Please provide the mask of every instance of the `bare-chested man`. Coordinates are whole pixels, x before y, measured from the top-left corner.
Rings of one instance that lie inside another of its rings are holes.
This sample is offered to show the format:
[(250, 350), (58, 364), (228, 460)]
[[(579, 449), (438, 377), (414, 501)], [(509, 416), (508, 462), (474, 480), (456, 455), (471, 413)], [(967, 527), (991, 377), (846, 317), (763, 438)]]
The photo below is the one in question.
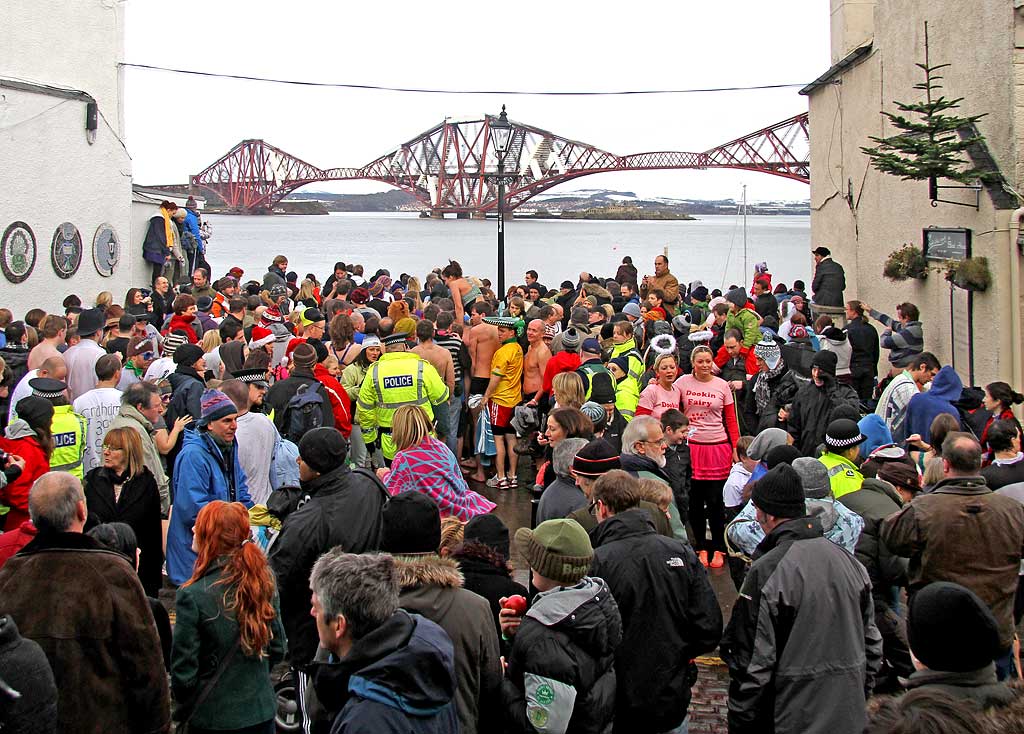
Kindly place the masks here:
[(483, 323), (482, 319), (487, 316), (491, 316), (494, 312), (491, 306), (485, 302), (478, 302), (473, 304), (471, 312), (471, 327), (465, 341), (472, 361), (470, 395), (484, 394), (490, 378), (492, 357), (499, 346), (498, 331), (496, 327)]
[(528, 325), (526, 331), (527, 340), (529, 345), (524, 364), (524, 376), (523, 391), (524, 397), (529, 397), (529, 405), (537, 405), (543, 393), (543, 377), (547, 364), (551, 357), (551, 352), (544, 340), (545, 324), (541, 319), (534, 319)]
[[(494, 310), (488, 303), (482, 301), (473, 303), (470, 313), (470, 327), (466, 330), (464, 339), (471, 358), (471, 377), (469, 395), (482, 395), (486, 392), (491, 376), (491, 364), (493, 356), (500, 345), (497, 327), (482, 322), (485, 316), (493, 315)], [(462, 462), (463, 466), (476, 469), (470, 479), (482, 482), (487, 480), (477, 456)], [(468, 426), (467, 439), (475, 427), (475, 422), (480, 410), (484, 407), (482, 403), (476, 408), (471, 410), (471, 419)]]

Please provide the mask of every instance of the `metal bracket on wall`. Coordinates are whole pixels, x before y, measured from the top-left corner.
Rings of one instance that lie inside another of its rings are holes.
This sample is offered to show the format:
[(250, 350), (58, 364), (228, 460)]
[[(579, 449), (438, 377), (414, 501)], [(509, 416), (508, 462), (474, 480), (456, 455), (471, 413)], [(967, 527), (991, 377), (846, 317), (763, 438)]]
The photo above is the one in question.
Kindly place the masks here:
[[(934, 177), (929, 180), (929, 194), (930, 202), (932, 207), (937, 207), (939, 203), (947, 203), (962, 206), (973, 207), (976, 211), (980, 209), (980, 195), (983, 188), (982, 184), (966, 185), (946, 185), (942, 186), (938, 185)], [(958, 190), (973, 191), (975, 194), (975, 200), (974, 204), (942, 199), (938, 195), (939, 190)]]

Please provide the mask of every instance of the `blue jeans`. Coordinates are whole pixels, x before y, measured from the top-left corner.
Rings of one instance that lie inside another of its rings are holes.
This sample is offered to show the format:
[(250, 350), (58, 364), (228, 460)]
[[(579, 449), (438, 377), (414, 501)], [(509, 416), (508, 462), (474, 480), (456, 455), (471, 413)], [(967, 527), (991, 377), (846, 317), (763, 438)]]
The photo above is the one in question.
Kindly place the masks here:
[(997, 681), (1004, 681), (1012, 677), (1016, 677), (1015, 664), (1012, 647), (1006, 654), (996, 659), (995, 661), (997, 677)]
[(362, 436), (361, 428), (358, 424), (354, 423), (353, 424), (349, 442), (349, 458), (353, 466), (367, 468), (369, 467), (369, 459), (366, 445)]
[(458, 459), (457, 449), (458, 431), (461, 415), (461, 409), (463, 401), (463, 396), (459, 396), (451, 395), (449, 402), (449, 411), (448, 418), (447, 435), (445, 439), (446, 444), (452, 452)]

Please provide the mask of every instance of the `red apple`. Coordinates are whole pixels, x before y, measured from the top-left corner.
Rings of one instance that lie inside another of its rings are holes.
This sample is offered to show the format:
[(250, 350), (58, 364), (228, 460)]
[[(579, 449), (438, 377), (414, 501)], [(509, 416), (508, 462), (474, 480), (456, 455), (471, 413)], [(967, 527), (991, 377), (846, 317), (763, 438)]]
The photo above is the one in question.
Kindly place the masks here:
[(502, 608), (512, 610), (516, 616), (522, 616), (526, 611), (528, 604), (526, 598), (521, 595), (515, 595), (506, 599), (502, 605)]

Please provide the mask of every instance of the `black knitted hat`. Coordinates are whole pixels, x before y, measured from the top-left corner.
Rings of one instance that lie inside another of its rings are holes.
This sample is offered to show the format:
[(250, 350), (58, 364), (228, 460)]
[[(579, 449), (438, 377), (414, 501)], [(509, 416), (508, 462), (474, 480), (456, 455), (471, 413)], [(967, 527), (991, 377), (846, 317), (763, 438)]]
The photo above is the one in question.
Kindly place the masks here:
[(801, 517), (806, 514), (805, 498), (800, 475), (789, 464), (779, 464), (758, 480), (752, 491), (752, 501), (756, 507), (768, 514), (780, 518), (792, 518)]
[(408, 555), (437, 553), (441, 540), (441, 522), (439, 510), (436, 504), (430, 497), (417, 491), (407, 491), (390, 498), (382, 509), (382, 532), (381, 551), (397, 555)]
[(933, 582), (911, 596), (908, 620), (908, 637), (911, 649), (917, 659), (932, 670), (958, 672), (974, 671), (986, 667), (1001, 654), (999, 626), (988, 606), (973, 592), (958, 584), (946, 582)]
[(298, 446), (300, 458), (311, 468), (322, 474), (337, 468), (343, 464), (347, 454), (348, 446), (345, 438), (337, 429), (330, 427), (323, 427), (307, 431), (300, 440)]
[(194, 344), (186, 343), (176, 348), (174, 352), (173, 360), (176, 365), (184, 365), (191, 368), (198, 360), (204, 356), (202, 348)]
[(832, 378), (836, 377), (838, 358), (834, 352), (823, 350), (816, 353), (812, 360), (812, 367), (817, 367), (824, 373)]
[(464, 527), (464, 541), (475, 540), (495, 550), (507, 559), (510, 552), (510, 542), (509, 529), (500, 518), (492, 513), (474, 516)]
[(793, 461), (802, 455), (799, 450), (795, 446), (787, 445), (773, 447), (767, 454), (764, 459), (766, 466), (769, 470), (783, 464), (791, 465)]

